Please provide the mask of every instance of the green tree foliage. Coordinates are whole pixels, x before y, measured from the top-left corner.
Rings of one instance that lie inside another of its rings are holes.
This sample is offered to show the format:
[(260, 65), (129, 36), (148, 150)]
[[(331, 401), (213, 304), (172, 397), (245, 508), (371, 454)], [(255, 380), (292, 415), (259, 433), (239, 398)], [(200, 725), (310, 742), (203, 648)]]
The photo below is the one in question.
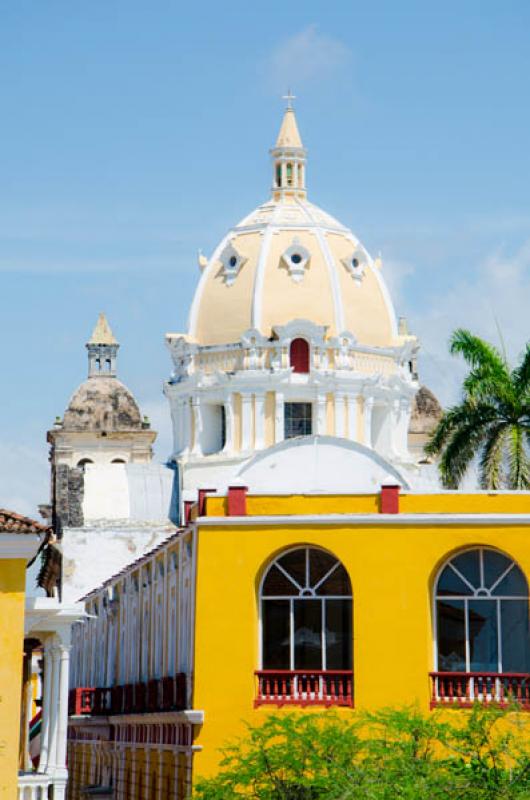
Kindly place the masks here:
[(194, 800), (391, 800), (521, 800), (530, 798), (530, 745), (525, 715), (477, 705), (467, 712), (457, 710), (424, 716), (415, 709), (387, 710), (343, 718), (332, 712), (316, 713), (279, 712), (272, 715), (259, 727), (249, 727), (245, 738), (224, 749), (220, 770), (217, 776), (200, 782), (195, 791)]
[(505, 357), (493, 346), (463, 329), (457, 329), (451, 338), (450, 353), (462, 356), (469, 366), (469, 372), (463, 383), (463, 396), (461, 402), (445, 411), (426, 448), (428, 455), (441, 456), (439, 464), (442, 481), (447, 488), (457, 489), (472, 461), (478, 454), (480, 483), (483, 489), (530, 489), (530, 466), (528, 454), (528, 445), (530, 441), (530, 342), (527, 346), (520, 364), (511, 370)]

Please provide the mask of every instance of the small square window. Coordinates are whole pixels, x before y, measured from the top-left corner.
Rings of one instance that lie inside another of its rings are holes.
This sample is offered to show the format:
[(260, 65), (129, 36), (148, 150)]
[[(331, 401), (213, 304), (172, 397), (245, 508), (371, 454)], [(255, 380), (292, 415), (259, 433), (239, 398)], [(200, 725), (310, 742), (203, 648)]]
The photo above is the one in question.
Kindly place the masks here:
[(287, 439), (302, 436), (307, 436), (312, 434), (312, 404), (301, 402), (286, 402), (284, 406), (284, 438)]

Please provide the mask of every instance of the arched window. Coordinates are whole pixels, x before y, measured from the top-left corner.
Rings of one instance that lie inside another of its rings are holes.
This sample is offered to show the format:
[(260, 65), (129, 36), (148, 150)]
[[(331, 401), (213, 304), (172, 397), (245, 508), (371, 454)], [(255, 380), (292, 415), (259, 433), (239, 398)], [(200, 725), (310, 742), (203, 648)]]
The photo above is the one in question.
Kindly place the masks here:
[[(517, 688), (510, 679), (510, 673), (530, 673), (530, 641), (528, 587), (526, 578), (516, 563), (501, 552), (484, 547), (462, 552), (450, 559), (442, 569), (435, 586), (436, 622), (436, 653), (438, 674), (451, 673), (470, 674), (469, 678), (460, 683), (452, 678), (438, 678), (437, 696), (445, 700), (447, 694), (471, 700), (501, 700), (511, 692), (517, 693)], [(502, 678), (480, 677), (480, 673), (494, 673)]]
[(294, 373), (308, 373), (310, 368), (310, 351), (309, 344), (304, 338), (296, 338), (291, 341), (289, 353), (290, 365), (292, 368)]
[(286, 181), (288, 186), (292, 186), (293, 184), (293, 166), (291, 163), (287, 163), (286, 168)]
[(94, 463), (91, 459), (87, 458), (83, 458), (77, 463), (77, 467), (82, 469), (84, 470), (87, 464), (92, 464)]
[(127, 462), (123, 459), (119, 458), (116, 458), (111, 461), (111, 464), (124, 464)]
[(350, 580), (344, 567), (336, 558), (327, 552), (314, 547), (301, 547), (282, 554), (273, 561), (263, 579), (260, 594), (261, 620), (261, 652), (262, 668), (259, 672), (258, 702), (299, 702), (352, 704), (352, 596)]
[(282, 184), (281, 164), (277, 164), (276, 167), (276, 186), (280, 188), (281, 188)]

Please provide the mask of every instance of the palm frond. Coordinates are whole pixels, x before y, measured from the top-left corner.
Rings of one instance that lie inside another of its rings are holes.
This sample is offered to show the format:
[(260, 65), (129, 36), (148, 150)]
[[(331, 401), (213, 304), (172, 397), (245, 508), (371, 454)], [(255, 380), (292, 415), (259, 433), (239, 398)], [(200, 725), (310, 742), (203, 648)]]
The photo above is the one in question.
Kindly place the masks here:
[(457, 428), (447, 443), (441, 457), (439, 468), (442, 481), (445, 487), (449, 489), (457, 489), (465, 475), (468, 468), (476, 454), (480, 450), (483, 440), (488, 435), (489, 423), (481, 419), (474, 418)]
[(520, 395), (526, 395), (530, 389), (530, 343), (527, 343), (521, 362), (518, 367), (513, 370), (512, 375), (512, 379), (515, 387)]
[(503, 456), (505, 451), (507, 423), (501, 422), (489, 427), (482, 450), (479, 468), (479, 476), (481, 488), (494, 490), (502, 488), (503, 478)]
[(450, 341), (450, 352), (454, 355), (458, 354), (463, 356), (466, 362), (473, 368), (483, 368), (488, 367), (494, 371), (501, 370), (507, 372), (507, 364), (500, 352), (492, 345), (465, 329), (459, 328), (453, 332)]
[(528, 436), (527, 432), (519, 425), (511, 425), (509, 432), (509, 446), (508, 450), (509, 460), (509, 474), (510, 488), (517, 490), (530, 488), (530, 464), (527, 449), (525, 446), (525, 434)]
[(435, 456), (441, 452), (453, 434), (458, 431), (461, 427), (471, 425), (484, 425), (494, 421), (499, 418), (496, 409), (488, 404), (480, 404), (469, 398), (461, 403), (446, 410), (440, 420), (425, 448), (425, 452), (430, 455)]
[(486, 401), (494, 404), (498, 402), (503, 402), (506, 404), (514, 404), (516, 397), (516, 393), (510, 376), (506, 370), (499, 370), (495, 371), (488, 366), (481, 368), (472, 369), (465, 378), (462, 385), (464, 396), (480, 401)]

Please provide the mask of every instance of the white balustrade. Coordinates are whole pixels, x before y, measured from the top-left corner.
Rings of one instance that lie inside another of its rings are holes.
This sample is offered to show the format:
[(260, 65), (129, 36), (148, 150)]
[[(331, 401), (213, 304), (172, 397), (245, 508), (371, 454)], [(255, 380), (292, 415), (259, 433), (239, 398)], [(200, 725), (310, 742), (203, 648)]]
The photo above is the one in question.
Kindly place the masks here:
[(47, 800), (48, 794), (48, 787), (54, 783), (53, 778), (48, 775), (31, 772), (19, 774), (18, 781), (18, 800)]

